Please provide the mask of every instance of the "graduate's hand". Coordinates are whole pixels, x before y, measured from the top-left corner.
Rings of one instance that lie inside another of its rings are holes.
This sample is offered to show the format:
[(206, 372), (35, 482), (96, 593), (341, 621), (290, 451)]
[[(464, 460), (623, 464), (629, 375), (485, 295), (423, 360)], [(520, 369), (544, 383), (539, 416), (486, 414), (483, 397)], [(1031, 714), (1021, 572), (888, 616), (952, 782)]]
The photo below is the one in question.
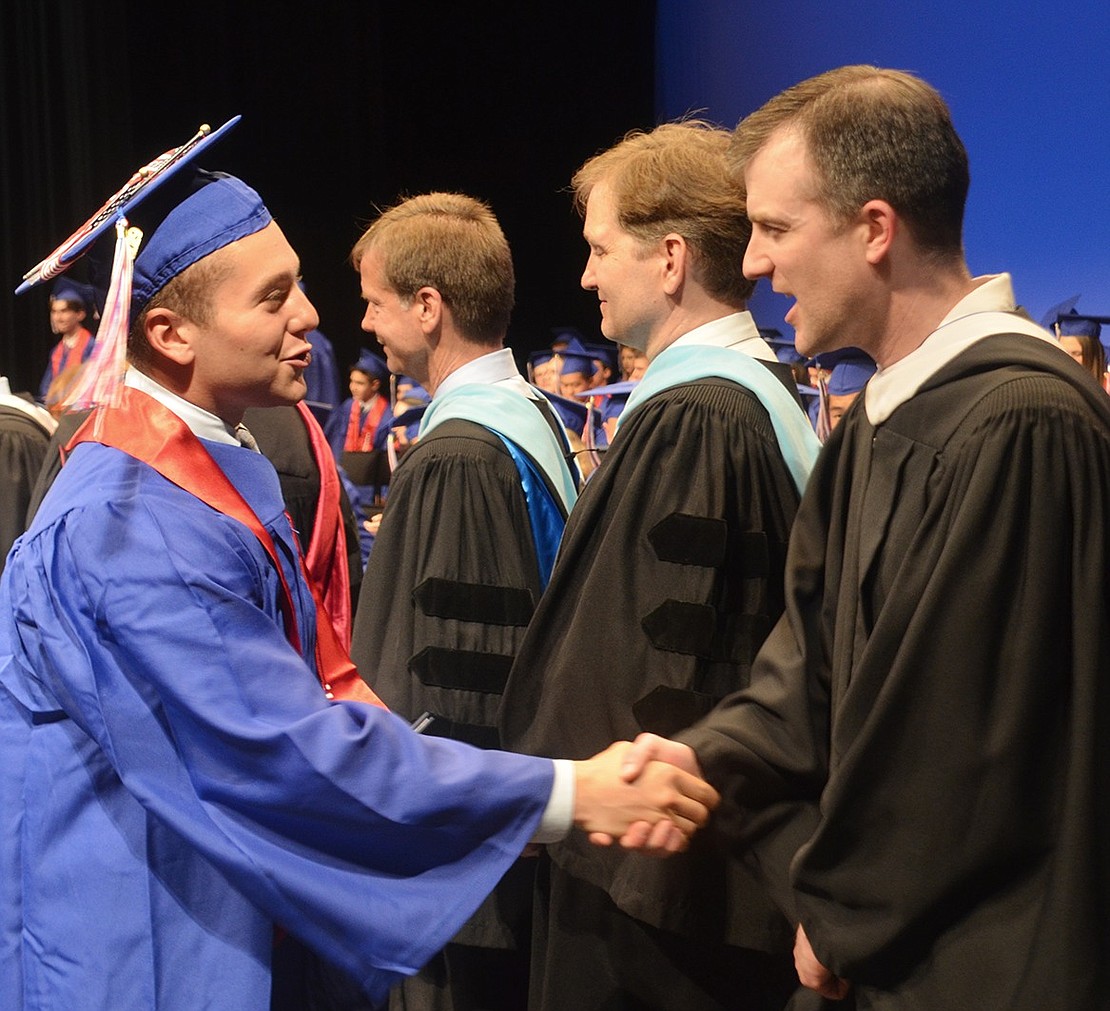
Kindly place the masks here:
[[(661, 761), (672, 765), (700, 779), (702, 775), (695, 753), (686, 745), (653, 734), (645, 733), (638, 736), (631, 746), (624, 752), (620, 773), (626, 783), (635, 781), (651, 761)], [(631, 825), (619, 840), (624, 848), (665, 855), (673, 851), (670, 847), (671, 840), (665, 823), (638, 822)], [(613, 837), (602, 833), (590, 833), (590, 841), (596, 845), (609, 846), (615, 841)]]
[(799, 980), (804, 986), (831, 1000), (840, 1000), (846, 998), (851, 989), (851, 983), (836, 976), (821, 964), (815, 955), (803, 927), (800, 923), (797, 928), (794, 952), (794, 961)]
[(606, 844), (618, 838), (624, 845), (631, 826), (639, 826), (632, 841), (641, 840), (651, 844), (637, 847), (660, 853), (678, 852), (686, 848), (690, 835), (705, 823), (719, 801), (717, 792), (697, 776), (668, 764), (652, 761), (645, 763), (639, 775), (630, 782), (621, 771), (630, 746), (629, 742), (618, 742), (589, 760), (575, 762), (576, 788), (574, 819), (576, 825), (589, 833), (592, 841)]

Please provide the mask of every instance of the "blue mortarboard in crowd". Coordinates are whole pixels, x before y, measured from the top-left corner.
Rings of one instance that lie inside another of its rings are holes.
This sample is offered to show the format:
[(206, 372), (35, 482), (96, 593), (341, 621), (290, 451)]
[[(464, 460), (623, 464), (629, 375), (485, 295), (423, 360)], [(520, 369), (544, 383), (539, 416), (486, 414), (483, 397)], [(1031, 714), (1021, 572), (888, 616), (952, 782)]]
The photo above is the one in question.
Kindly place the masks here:
[(860, 392), (877, 370), (873, 360), (862, 353), (855, 357), (843, 358), (833, 367), (827, 382), (827, 391), (829, 395), (846, 395)]
[[(639, 381), (628, 380), (597, 387), (575, 394), (575, 398), (588, 402), (592, 400), (596, 417), (603, 422), (619, 416), (623, 411), (630, 395), (637, 385)], [(602, 431), (602, 444), (607, 443)]]
[(825, 370), (830, 371), (841, 361), (855, 361), (862, 360), (871, 361), (870, 357), (859, 348), (851, 347), (843, 347), (824, 352), (820, 352), (812, 358), (807, 360), (806, 364), (811, 367), (818, 367)]
[(609, 343), (603, 344), (583, 343), (583, 347), (593, 360), (603, 362), (611, 371), (616, 369), (617, 365), (617, 348), (615, 344)]
[(593, 361), (593, 357), (581, 341), (576, 338), (570, 340), (561, 355), (562, 363), (560, 370), (560, 375), (566, 375), (574, 373), (580, 373), (588, 377), (593, 376), (596, 371)]
[(413, 427), (418, 425), (431, 402), (431, 396), (424, 387), (419, 384), (415, 384), (396, 401), (393, 407), (395, 414), (391, 427), (403, 427), (414, 430), (408, 432), (410, 437), (414, 437), (416, 433)]
[(804, 357), (797, 350), (793, 339), (785, 337), (777, 328), (759, 328), (759, 333), (772, 349), (781, 363), (791, 365), (805, 361)]
[(92, 286), (62, 276), (55, 281), (50, 294), (51, 301), (63, 301), (81, 304), (86, 313), (90, 315), (94, 312), (94, 295)]
[(390, 371), (386, 362), (383, 358), (366, 348), (361, 348), (359, 358), (351, 368), (378, 379), (384, 384), (389, 382)]
[(584, 337), (577, 328), (570, 326), (555, 326), (550, 329), (552, 336), (551, 349), (562, 352), (567, 344), (576, 340), (580, 347), (584, 341)]
[(1101, 340), (1101, 329), (1103, 324), (1110, 324), (1110, 316), (1095, 316), (1077, 313), (1076, 305), (1080, 296), (1076, 295), (1051, 308), (1041, 320), (1041, 325), (1052, 332), (1058, 337), (1072, 336), (1077, 337), (1088, 337)]
[(584, 429), (587, 417), (588, 409), (585, 403), (540, 389), (540, 392), (545, 396), (566, 429), (580, 435)]

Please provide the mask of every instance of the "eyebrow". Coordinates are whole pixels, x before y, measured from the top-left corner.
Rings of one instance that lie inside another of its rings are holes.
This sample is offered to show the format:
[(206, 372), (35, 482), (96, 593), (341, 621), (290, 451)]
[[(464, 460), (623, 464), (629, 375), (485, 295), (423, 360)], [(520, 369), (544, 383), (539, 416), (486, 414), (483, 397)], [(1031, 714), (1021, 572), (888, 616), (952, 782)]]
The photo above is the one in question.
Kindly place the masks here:
[(276, 287), (291, 287), (300, 277), (300, 263), (298, 262), (295, 269), (278, 271), (268, 277), (256, 287), (256, 297), (262, 297)]

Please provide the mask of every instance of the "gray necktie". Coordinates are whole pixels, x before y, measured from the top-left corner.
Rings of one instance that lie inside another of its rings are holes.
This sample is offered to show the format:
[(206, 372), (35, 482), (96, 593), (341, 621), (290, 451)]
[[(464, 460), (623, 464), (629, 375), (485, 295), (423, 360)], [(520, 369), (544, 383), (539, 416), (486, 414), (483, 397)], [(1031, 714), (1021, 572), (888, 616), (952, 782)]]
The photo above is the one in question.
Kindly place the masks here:
[(256, 452), (261, 452), (255, 439), (246, 426), (241, 423), (236, 426), (234, 434), (242, 446)]

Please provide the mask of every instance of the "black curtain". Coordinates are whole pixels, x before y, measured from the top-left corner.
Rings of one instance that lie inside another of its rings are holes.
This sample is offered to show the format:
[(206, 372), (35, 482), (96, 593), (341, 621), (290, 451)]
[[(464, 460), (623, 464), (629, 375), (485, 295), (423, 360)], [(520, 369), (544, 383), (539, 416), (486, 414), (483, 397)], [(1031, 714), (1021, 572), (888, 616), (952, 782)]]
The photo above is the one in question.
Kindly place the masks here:
[(121, 0), (5, 0), (0, 19), (0, 369), (18, 389), (35, 389), (53, 341), (47, 318), (48, 286), (12, 298), (23, 273), (83, 222), (138, 166), (190, 136), (202, 121), (217, 126), (233, 114), (243, 114), (241, 125), (205, 159), (206, 165), (240, 174), (260, 191), (302, 259), (305, 282), (342, 364), (353, 360), (362, 341), (357, 280), (347, 263), (348, 250), (377, 208), (431, 188), (467, 192), (491, 202), (513, 247), (519, 286), (509, 341), (520, 354), (548, 343), (552, 326), (572, 325), (597, 338), (597, 300), (577, 287), (585, 256), (579, 224), (565, 189), (576, 166), (632, 129), (654, 125), (654, 2), (646, 0), (601, 3), (432, 5), (323, 0), (287, 11), (282, 6), (201, 2), (167, 5)]

